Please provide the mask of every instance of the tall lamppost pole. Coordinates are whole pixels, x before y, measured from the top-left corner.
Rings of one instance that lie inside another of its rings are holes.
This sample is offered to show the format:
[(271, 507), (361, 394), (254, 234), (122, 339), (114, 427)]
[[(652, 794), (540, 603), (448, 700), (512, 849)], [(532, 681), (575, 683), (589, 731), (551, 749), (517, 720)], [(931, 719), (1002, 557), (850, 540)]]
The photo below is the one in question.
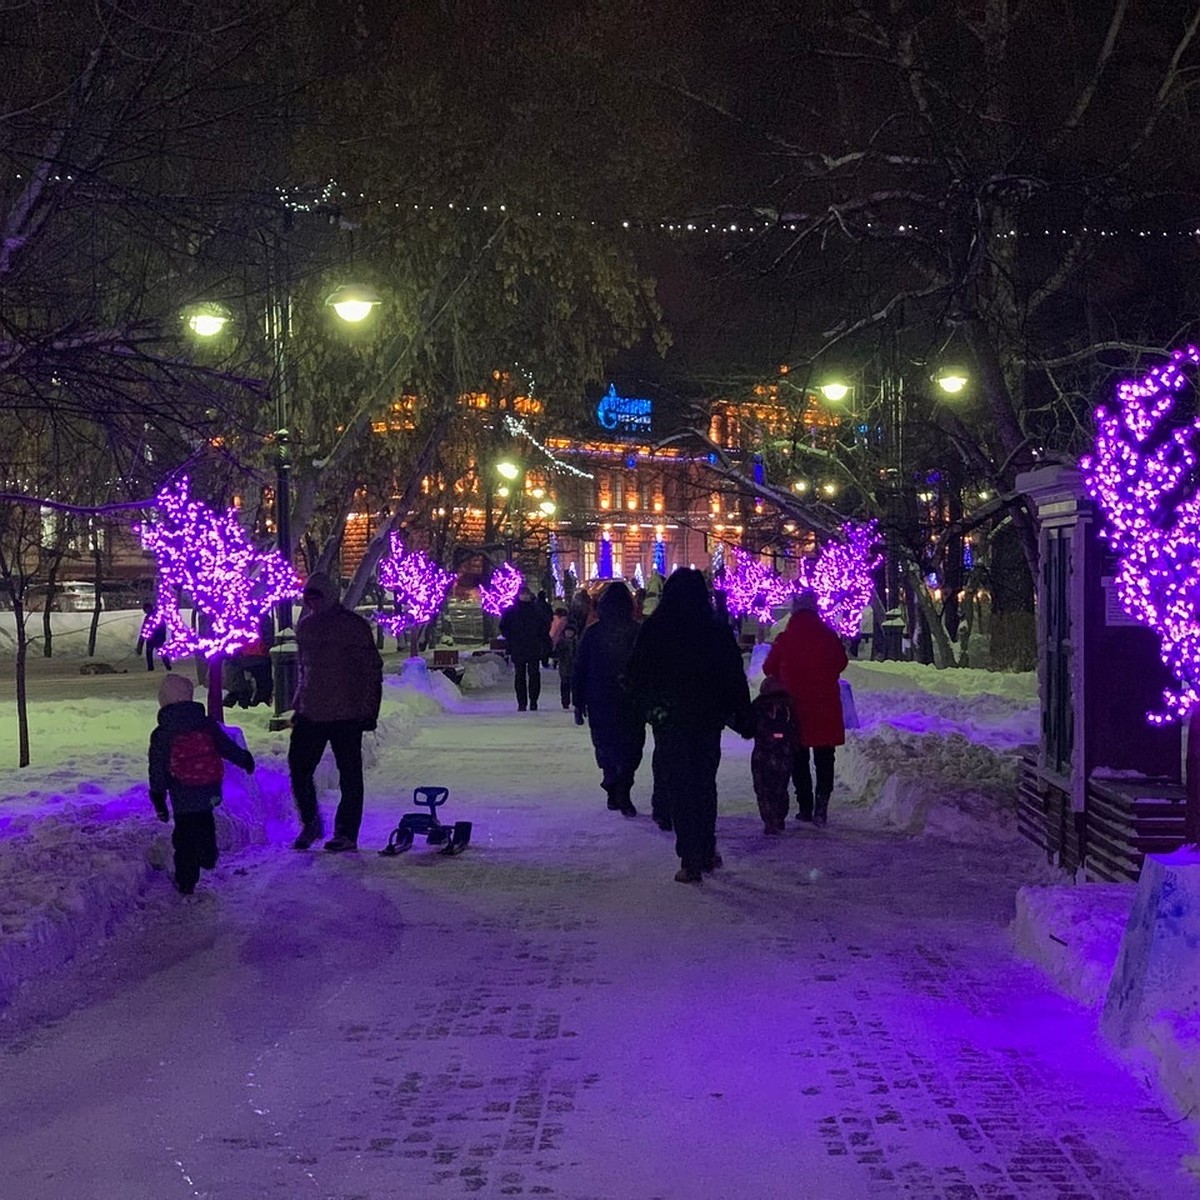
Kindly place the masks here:
[[(274, 460), (275, 474), (274, 517), (277, 548), (290, 563), (293, 556), (290, 485), (292, 461), (290, 428), (294, 365), (290, 352), (293, 306), (285, 244), (275, 236), (264, 242), (268, 269), (265, 328), (271, 359), (274, 406)], [(296, 648), (291, 599), (283, 599), (275, 610), (275, 639), (270, 651), (272, 666), (273, 715), (268, 725), (275, 731), (288, 727), (296, 683)], [(381, 299), (372, 289), (358, 285), (340, 285), (324, 302), (341, 321), (354, 324), (364, 321)], [(219, 335), (231, 319), (228, 307), (207, 301), (189, 309), (184, 318), (192, 332), (203, 339)]]

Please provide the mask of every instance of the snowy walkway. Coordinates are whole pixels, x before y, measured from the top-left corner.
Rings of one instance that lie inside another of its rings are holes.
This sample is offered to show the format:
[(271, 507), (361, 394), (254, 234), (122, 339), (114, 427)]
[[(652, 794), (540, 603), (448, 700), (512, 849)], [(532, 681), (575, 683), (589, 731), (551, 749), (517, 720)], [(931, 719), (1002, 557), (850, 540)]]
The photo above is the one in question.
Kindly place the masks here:
[[(746, 744), (727, 739), (719, 835), (726, 866), (698, 888), (674, 884), (672, 841), (644, 816), (630, 822), (604, 809), (587, 738), (556, 708), (519, 716), (505, 697), (429, 718), (411, 746), (387, 759), (402, 766), (388, 801), (378, 774), (370, 779), (362, 855), (293, 854), (280, 843), (227, 857), (201, 901), (152, 903), (98, 958), (36, 999), (44, 1018), (67, 993), (86, 1004), (47, 1026), (31, 1023), (0, 1059), (0, 1194), (18, 1200), (128, 1200), (515, 1196), (605, 1200), (909, 1197), (1185, 1200), (1200, 1190), (1178, 1165), (1191, 1151), (1187, 1127), (1172, 1123), (1091, 1032), (1095, 1020), (1011, 955), (1005, 932), (1017, 879), (989, 846), (966, 850), (852, 828), (836, 794), (831, 828), (764, 840), (752, 805)], [(445, 860), (421, 842), (400, 860), (374, 854), (420, 782), (451, 786), (445, 817), (475, 821), (475, 843), (463, 857)], [(648, 809), (648, 761), (634, 799)]]

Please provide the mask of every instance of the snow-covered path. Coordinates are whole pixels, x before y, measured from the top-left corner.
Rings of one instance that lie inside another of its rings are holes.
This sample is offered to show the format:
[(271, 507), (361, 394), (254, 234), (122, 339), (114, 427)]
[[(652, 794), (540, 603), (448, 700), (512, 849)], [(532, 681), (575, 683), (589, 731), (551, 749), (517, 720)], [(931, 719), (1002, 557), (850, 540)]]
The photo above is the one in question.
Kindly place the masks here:
[[(954, 848), (867, 830), (835, 801), (832, 828), (764, 840), (753, 807), (746, 745), (730, 736), (722, 769), (720, 842), (727, 865), (699, 887), (674, 884), (672, 840), (643, 816), (631, 822), (605, 810), (586, 735), (556, 708), (518, 716), (505, 696), (425, 719), (391, 783), (371, 777), (362, 855), (294, 854), (281, 842), (228, 857), (199, 901), (152, 905), (64, 988), (85, 1005), (49, 1025), (32, 1025), (0, 1057), (0, 1195), (27, 1200), (125, 1200), (531, 1196), (604, 1200), (664, 1198), (1186, 1198), (1200, 1191), (1178, 1165), (1191, 1150), (1187, 1128), (1174, 1124), (1092, 1033), (1095, 1017), (1059, 995), (1010, 952), (1005, 932), (1020, 871), (1004, 861), (1024, 849)], [(451, 786), (445, 817), (475, 821), (475, 842), (464, 856), (446, 860), (421, 842), (400, 860), (376, 856), (417, 782)], [(634, 799), (648, 809), (648, 761)]]

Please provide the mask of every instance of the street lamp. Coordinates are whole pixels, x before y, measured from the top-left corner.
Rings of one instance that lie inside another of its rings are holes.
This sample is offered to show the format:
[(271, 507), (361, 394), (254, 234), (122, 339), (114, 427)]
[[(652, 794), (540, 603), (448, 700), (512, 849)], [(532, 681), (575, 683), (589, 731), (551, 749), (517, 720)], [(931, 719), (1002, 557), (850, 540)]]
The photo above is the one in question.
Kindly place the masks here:
[(962, 393), (970, 382), (967, 373), (957, 368), (947, 368), (934, 375), (934, 380), (944, 393), (950, 396), (956, 396)]
[[(292, 298), (289, 284), (276, 256), (271, 259), (266, 314), (266, 332), (272, 355), (275, 429), (272, 439), (275, 446), (275, 520), (276, 546), (290, 563), (292, 555), (290, 483), (291, 460), (289, 423), (292, 364), (288, 347), (292, 336)], [(291, 599), (284, 599), (276, 606), (276, 638), (271, 649), (274, 711), (269, 727), (274, 730), (285, 728), (291, 723), (283, 716), (290, 708), (295, 689), (296, 655)], [(361, 323), (380, 302), (377, 292), (359, 285), (342, 285), (324, 301), (344, 322)], [(220, 303), (204, 302), (191, 306), (183, 315), (188, 328), (198, 337), (209, 338), (219, 334), (231, 320), (230, 310)]]
[(826, 400), (835, 403), (842, 402), (850, 392), (850, 386), (840, 381), (833, 380), (821, 385), (818, 389)]
[(508, 461), (502, 461), (496, 465), (497, 473), (507, 480), (512, 481), (516, 480), (521, 473), (520, 466)]
[(325, 305), (333, 309), (340, 319), (349, 323), (358, 323), (366, 319), (374, 308), (382, 302), (379, 294), (372, 289), (363, 285), (351, 284), (339, 286), (325, 299)]

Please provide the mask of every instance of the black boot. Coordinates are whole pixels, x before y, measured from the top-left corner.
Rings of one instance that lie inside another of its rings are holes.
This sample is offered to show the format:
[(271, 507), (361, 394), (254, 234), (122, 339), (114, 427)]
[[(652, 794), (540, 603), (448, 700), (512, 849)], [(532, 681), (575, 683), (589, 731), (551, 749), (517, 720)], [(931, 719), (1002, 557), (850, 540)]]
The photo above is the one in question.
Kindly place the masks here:
[(822, 827), (827, 824), (827, 814), (830, 795), (829, 791), (817, 791), (815, 798), (815, 802), (812, 820), (813, 824)]

